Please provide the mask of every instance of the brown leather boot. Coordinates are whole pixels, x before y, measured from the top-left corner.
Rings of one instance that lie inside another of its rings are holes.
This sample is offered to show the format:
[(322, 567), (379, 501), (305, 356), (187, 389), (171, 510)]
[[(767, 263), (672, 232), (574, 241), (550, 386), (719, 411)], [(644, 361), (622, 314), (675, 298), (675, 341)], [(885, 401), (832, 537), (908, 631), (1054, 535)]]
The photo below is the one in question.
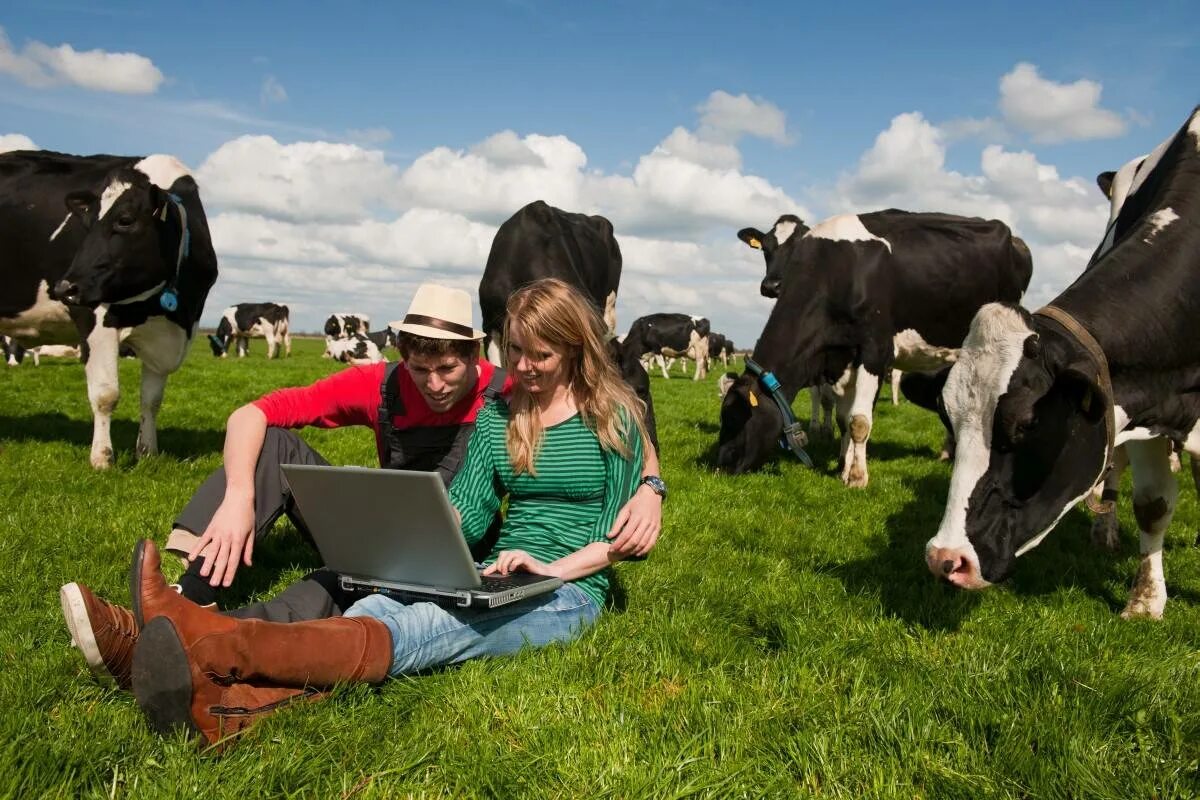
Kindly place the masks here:
[(110, 676), (122, 690), (131, 688), (131, 668), (134, 648), (138, 637), (138, 630), (132, 612), (96, 596), (85, 585), (70, 582), (60, 588), (61, 608), (74, 645), (80, 650), (92, 672), (101, 677)]
[[(136, 543), (133, 555), (130, 577), (132, 611), (139, 631), (150, 621), (170, 609), (179, 610), (199, 606), (182, 597), (177, 586), (168, 584), (161, 572), (161, 560), (159, 552), (153, 541), (142, 539)], [(204, 608), (215, 608), (214, 604)]]
[[(374, 619), (344, 617), (293, 623), (273, 623), (224, 617), (180, 598), (186, 606), (173, 604), (143, 628), (133, 657), (133, 691), (152, 728), (164, 736), (180, 728), (203, 735), (211, 744), (219, 741), (232, 715), (220, 710), (231, 707), (224, 692), (237, 683), (251, 683), (268, 687), (325, 688), (341, 682), (379, 682), (385, 678), (392, 659), (391, 637), (386, 625)], [(269, 703), (240, 721), (239, 730), (275, 708)]]
[(239, 734), (263, 717), (286, 706), (299, 702), (315, 702), (326, 698), (329, 694), (311, 687), (301, 689), (288, 687), (261, 686), (242, 683), (236, 683), (222, 690), (218, 704), (209, 707), (208, 712), (217, 724), (215, 741), (206, 735), (206, 740), (215, 743), (226, 741)]

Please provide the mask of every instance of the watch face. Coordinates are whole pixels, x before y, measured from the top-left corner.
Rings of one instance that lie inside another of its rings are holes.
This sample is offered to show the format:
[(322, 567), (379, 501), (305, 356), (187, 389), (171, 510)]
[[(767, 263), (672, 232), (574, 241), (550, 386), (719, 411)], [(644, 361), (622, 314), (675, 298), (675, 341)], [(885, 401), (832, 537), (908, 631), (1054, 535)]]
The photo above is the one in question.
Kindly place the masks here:
[(665, 497), (667, 490), (665, 483), (658, 476), (646, 476), (642, 482), (648, 485), (659, 495)]

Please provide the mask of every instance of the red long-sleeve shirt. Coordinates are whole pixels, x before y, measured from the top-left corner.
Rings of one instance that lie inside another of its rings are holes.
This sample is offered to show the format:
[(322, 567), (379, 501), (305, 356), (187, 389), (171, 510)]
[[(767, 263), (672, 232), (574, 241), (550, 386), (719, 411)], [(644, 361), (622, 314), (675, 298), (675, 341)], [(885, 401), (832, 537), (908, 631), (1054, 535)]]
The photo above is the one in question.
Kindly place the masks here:
[[(370, 427), (378, 437), (378, 412), (381, 401), (380, 387), (387, 363), (382, 362), (367, 366), (352, 366), (307, 386), (278, 389), (253, 402), (265, 414), (269, 426), (296, 428), (308, 426), (334, 428), (357, 425)], [(399, 367), (399, 398), (406, 413), (393, 416), (392, 425), (396, 429), (419, 427), (456, 425), (474, 421), (483, 403), (483, 394), (496, 368), (490, 362), (479, 360), (479, 377), (473, 390), (446, 412), (436, 413), (425, 402), (407, 369)], [(506, 376), (501, 393), (508, 395), (512, 388), (512, 376)]]

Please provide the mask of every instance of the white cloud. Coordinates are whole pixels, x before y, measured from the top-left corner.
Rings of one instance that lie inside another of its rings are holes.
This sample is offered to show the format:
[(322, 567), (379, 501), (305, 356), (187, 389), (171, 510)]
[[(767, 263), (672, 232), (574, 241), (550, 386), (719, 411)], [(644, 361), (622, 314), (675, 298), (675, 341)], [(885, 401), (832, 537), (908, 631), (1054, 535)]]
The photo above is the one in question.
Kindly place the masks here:
[(78, 51), (67, 43), (54, 47), (35, 41), (29, 42), (20, 53), (15, 51), (2, 28), (0, 28), (0, 73), (10, 75), (27, 86), (42, 88), (60, 85), (72, 85), (91, 90), (131, 94), (150, 94), (155, 92), (164, 80), (163, 74), (150, 59), (135, 53), (115, 53), (102, 50)]
[(752, 99), (747, 94), (733, 95), (718, 89), (712, 93), (707, 100), (695, 109), (701, 114), (700, 131), (705, 138), (729, 142), (736, 141), (741, 135), (746, 134), (785, 144), (791, 141), (786, 129), (786, 116), (776, 105), (761, 99)]
[(21, 134), (12, 133), (8, 134), (0, 134), (0, 153), (18, 150), (33, 150), (40, 149), (30, 138)]
[(269, 136), (243, 136), (226, 143), (208, 157), (196, 172), (207, 203), (228, 210), (242, 211), (293, 222), (350, 221), (374, 216), (380, 209), (399, 208), (398, 170), (386, 162), (382, 153), (353, 145), (324, 142), (301, 142), (284, 146)]
[(1127, 126), (1125, 119), (1115, 112), (1098, 107), (1103, 86), (1098, 82), (1082, 79), (1069, 84), (1059, 83), (1041, 77), (1035, 65), (1022, 62), (1000, 79), (1000, 108), (1007, 121), (1032, 135), (1035, 141), (1056, 142), (1117, 137), (1125, 133)]
[(260, 101), (262, 105), (275, 104), (285, 102), (288, 98), (288, 94), (284, 86), (272, 75), (267, 75), (264, 80), (260, 92)]

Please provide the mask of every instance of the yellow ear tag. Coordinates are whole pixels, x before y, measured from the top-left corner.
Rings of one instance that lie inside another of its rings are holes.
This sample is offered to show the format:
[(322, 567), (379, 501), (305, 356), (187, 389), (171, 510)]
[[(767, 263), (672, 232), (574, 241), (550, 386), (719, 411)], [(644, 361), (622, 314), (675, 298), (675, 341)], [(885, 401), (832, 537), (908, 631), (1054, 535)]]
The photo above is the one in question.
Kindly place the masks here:
[(748, 243), (752, 248), (757, 249), (761, 249), (761, 242), (755, 238), (751, 238)]
[(758, 407), (758, 400), (755, 393), (751, 390), (749, 393), (749, 397), (750, 403), (752, 407)]

